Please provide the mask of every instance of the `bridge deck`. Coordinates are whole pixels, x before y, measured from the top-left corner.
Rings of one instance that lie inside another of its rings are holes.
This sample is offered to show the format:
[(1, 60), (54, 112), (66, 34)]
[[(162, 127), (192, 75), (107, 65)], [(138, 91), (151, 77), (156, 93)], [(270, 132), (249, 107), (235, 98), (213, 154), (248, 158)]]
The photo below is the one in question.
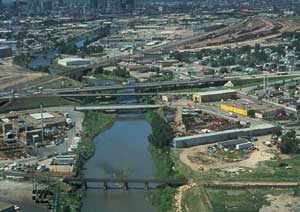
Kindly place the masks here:
[(188, 182), (188, 181), (183, 179), (179, 180), (173, 179), (162, 179), (144, 178), (128, 178), (124, 179), (108, 178), (84, 178), (82, 179), (78, 178), (74, 178), (70, 177), (72, 178), (64, 178), (63, 182), (68, 183), (77, 183), (84, 182), (91, 183), (95, 183), (99, 182), (99, 183), (103, 182), (110, 183), (148, 183), (167, 184), (180, 184), (178, 185), (187, 184)]
[(107, 106), (89, 106), (75, 107), (75, 110), (79, 111), (96, 110), (126, 110), (143, 109), (156, 109), (162, 107), (162, 105), (109, 105)]

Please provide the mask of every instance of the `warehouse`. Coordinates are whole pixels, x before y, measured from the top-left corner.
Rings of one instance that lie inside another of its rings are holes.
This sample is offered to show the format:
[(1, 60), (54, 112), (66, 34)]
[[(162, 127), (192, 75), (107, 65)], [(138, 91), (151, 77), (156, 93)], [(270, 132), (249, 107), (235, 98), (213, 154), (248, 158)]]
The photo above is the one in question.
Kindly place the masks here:
[(225, 141), (218, 143), (218, 147), (221, 149), (231, 149), (235, 148), (239, 145), (242, 144), (247, 143), (250, 141), (244, 138), (240, 138), (238, 139), (237, 139)]
[(220, 104), (220, 109), (229, 112), (244, 116), (254, 117), (264, 119), (270, 119), (274, 118), (284, 111), (283, 110), (283, 109), (279, 107), (271, 105), (261, 105), (243, 100), (238, 99), (240, 100), (222, 102), (222, 104)]
[(233, 90), (216, 90), (214, 91), (210, 91), (197, 93), (193, 94), (193, 101), (197, 103), (206, 102), (212, 102), (224, 100), (233, 99), (237, 99), (237, 91)]
[(76, 58), (66, 58), (58, 60), (58, 64), (62, 66), (69, 67), (85, 67), (91, 65), (95, 63), (94, 61), (88, 59)]
[(264, 124), (260, 125), (257, 125), (250, 128), (247, 128), (228, 130), (218, 132), (214, 132), (202, 134), (195, 135), (191, 136), (177, 137), (173, 139), (172, 143), (175, 148), (181, 148), (194, 146), (214, 143), (228, 140), (237, 139), (238, 137), (247, 136), (257, 136), (270, 134), (273, 132), (274, 126), (269, 124)]

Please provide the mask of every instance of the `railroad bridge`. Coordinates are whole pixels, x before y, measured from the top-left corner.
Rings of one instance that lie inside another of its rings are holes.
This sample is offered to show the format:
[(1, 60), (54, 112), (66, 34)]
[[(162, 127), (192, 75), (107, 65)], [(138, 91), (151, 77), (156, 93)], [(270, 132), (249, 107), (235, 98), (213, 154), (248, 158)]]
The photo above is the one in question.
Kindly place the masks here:
[(157, 187), (165, 186), (178, 187), (186, 184), (189, 182), (185, 179), (178, 179), (180, 180), (172, 179), (161, 179), (139, 178), (126, 178), (122, 179), (114, 178), (81, 178), (67, 177), (62, 181), (64, 182), (71, 185), (84, 185), (85, 189), (94, 188), (91, 184), (95, 185), (96, 184), (101, 186), (96, 188), (98, 189), (102, 189), (106, 190), (111, 189), (122, 189), (127, 190), (131, 188), (141, 188), (141, 184), (145, 190), (159, 188)]

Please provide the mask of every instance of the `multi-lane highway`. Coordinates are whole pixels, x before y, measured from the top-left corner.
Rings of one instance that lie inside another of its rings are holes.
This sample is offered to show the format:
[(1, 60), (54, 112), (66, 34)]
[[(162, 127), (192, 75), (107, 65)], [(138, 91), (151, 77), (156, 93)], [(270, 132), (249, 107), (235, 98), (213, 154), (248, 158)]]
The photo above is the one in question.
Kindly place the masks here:
[[(189, 80), (178, 80), (158, 82), (139, 83), (123, 85), (109, 85), (103, 86), (81, 87), (70, 88), (50, 89), (45, 89), (42, 91), (38, 92), (35, 90), (27, 90), (18, 92), (13, 94), (9, 92), (0, 93), (0, 100), (7, 100), (13, 97), (16, 98), (23, 98), (46, 97), (86, 97), (127, 96), (145, 96), (162, 95), (164, 94), (162, 90), (171, 88), (175, 90), (180, 88), (197, 87), (207, 87), (224, 85), (227, 81), (247, 80), (254, 79), (262, 79), (267, 76), (273, 80), (276, 79), (280, 80), (287, 77), (291, 77), (300, 78), (300, 72), (291, 72), (286, 75), (277, 75), (276, 73), (251, 75), (242, 75), (230, 76), (222, 78), (211, 78), (213, 77), (205, 78), (200, 78)], [(133, 89), (137, 91), (136, 93), (116, 93), (115, 91), (123, 89)], [(154, 90), (154, 92), (142, 92), (146, 89)], [(177, 95), (176, 91), (172, 93), (174, 93)], [(192, 92), (188, 92), (189, 95)]]

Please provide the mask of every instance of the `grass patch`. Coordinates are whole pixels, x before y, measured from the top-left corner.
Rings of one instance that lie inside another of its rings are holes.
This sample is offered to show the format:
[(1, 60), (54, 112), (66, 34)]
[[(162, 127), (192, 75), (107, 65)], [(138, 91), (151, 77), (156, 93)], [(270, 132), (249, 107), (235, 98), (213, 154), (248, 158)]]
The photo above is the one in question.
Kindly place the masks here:
[(295, 23), (299, 24), (300, 22), (300, 16), (292, 16), (288, 18), (290, 19), (289, 20)]
[(266, 189), (234, 190), (227, 190), (207, 189), (207, 192), (214, 210), (216, 212), (258, 212), (260, 208), (261, 208), (265, 205), (271, 205), (266, 199), (266, 194), (279, 195), (285, 193), (291, 193), (291, 190), (278, 190)]
[[(280, 181), (291, 182), (298, 182), (300, 179), (300, 156), (298, 155), (293, 156), (291, 159), (281, 160), (273, 160), (261, 162), (258, 164), (257, 168), (250, 172), (242, 172), (238, 175), (226, 174), (220, 171), (216, 170), (211, 171), (207, 172), (198, 171), (194, 171), (183, 163), (181, 161), (179, 157), (181, 150), (172, 149), (171, 154), (172, 160), (174, 163), (175, 171), (184, 175), (185, 178), (194, 180), (195, 181), (211, 180), (232, 181), (247, 181), (251, 182), (255, 181), (266, 182), (276, 182)], [(287, 169), (284, 167), (280, 167), (280, 163), (285, 163), (289, 165), (292, 169)]]
[[(251, 173), (241, 173), (240, 176), (236, 176), (241, 180), (256, 181), (299, 181), (300, 177), (300, 159), (299, 155), (295, 155), (297, 156), (293, 156), (291, 159), (281, 160), (275, 160), (267, 161), (259, 163), (258, 167)], [(280, 166), (281, 163), (286, 163), (292, 168), (288, 169)]]
[(192, 187), (185, 192), (184, 192), (183, 196), (183, 200), (184, 204), (182, 208), (182, 211), (185, 212), (200, 212), (198, 211), (205, 212), (211, 212), (213, 211), (211, 207), (210, 206), (210, 201), (206, 193), (205, 189), (201, 186), (202, 187)]
[(126, 82), (128, 78), (125, 78), (112, 75), (100, 74), (92, 74), (89, 76), (93, 76), (94, 77), (98, 80), (112, 80), (122, 82)]
[(33, 88), (33, 89), (37, 89), (39, 87), (43, 87), (45, 89), (50, 89), (67, 88), (80, 87), (82, 85), (81, 82), (74, 80), (70, 78), (63, 78), (65, 79), (60, 79), (54, 80), (42, 85), (43, 86), (38, 86)]
[(148, 197), (152, 204), (157, 207), (160, 212), (173, 212), (174, 210), (175, 204), (175, 200), (174, 196), (176, 195), (177, 190), (176, 188), (166, 187), (164, 188), (160, 188), (155, 190), (148, 193)]
[(77, 194), (61, 193), (59, 197), (60, 199), (58, 206), (55, 211), (62, 212), (67, 212), (65, 211), (72, 212), (76, 212), (80, 211), (81, 207), (81, 199), (79, 195)]

